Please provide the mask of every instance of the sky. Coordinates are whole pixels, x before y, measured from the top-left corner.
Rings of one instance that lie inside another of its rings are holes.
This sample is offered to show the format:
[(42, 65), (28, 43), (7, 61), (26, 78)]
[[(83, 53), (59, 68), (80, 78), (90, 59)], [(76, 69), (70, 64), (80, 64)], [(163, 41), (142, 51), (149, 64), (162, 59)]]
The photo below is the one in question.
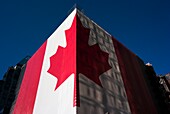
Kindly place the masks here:
[(84, 14), (94, 21), (128, 48), (142, 59), (145, 63), (150, 62), (153, 66), (157, 74), (165, 74), (170, 72), (170, 62), (169, 58), (170, 54), (170, 45), (170, 0), (97, 0), (97, 2), (94, 0), (31, 0), (27, 1), (19, 0), (0, 0), (0, 62), (0, 80), (3, 76), (7, 70), (9, 66), (14, 66), (23, 58), (28, 55), (32, 56), (35, 52), (42, 44), (54, 31), (62, 22), (69, 14), (72, 7), (77, 4)]

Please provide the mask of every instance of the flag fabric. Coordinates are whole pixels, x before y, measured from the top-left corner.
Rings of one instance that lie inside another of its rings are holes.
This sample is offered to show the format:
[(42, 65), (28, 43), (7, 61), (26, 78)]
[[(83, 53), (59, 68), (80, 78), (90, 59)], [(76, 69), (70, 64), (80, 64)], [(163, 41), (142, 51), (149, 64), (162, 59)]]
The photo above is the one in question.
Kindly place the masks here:
[(112, 38), (116, 50), (116, 54), (118, 58), (120, 69), (125, 87), (128, 99), (129, 104), (131, 108), (132, 113), (135, 114), (157, 114), (157, 110), (156, 109), (150, 93), (146, 84), (144, 77), (146, 74), (147, 73), (143, 71), (145, 66), (143, 62), (143, 64), (140, 62), (142, 62), (137, 56), (124, 46), (118, 41), (114, 38)]
[[(92, 51), (89, 53), (90, 48), (86, 47), (87, 51), (85, 53), (80, 59), (80, 61), (78, 57), (78, 64), (81, 63), (78, 68), (86, 67), (84, 71), (88, 71), (91, 72), (88, 74), (82, 71), (77, 73), (79, 76), (79, 80), (80, 88), (79, 86), (80, 94), (80, 107), (78, 107), (78, 114), (86, 114), (84, 113), (92, 114), (103, 114), (107, 113), (112, 114), (117, 114), (121, 113), (126, 114), (156, 114), (157, 112), (153, 101), (147, 87), (144, 77), (145, 73), (143, 71), (144, 63), (142, 67), (140, 63), (139, 65), (139, 60), (137, 56), (104, 30), (99, 26), (87, 17), (82, 13), (78, 11), (77, 26), (78, 24), (77, 31), (77, 53), (82, 55), (81, 46), (83, 49), (86, 41), (80, 42), (79, 41), (83, 37), (84, 40), (87, 34), (89, 35), (88, 39), (88, 43), (91, 48), (95, 48), (95, 51)], [(82, 24), (83, 28), (84, 27), (90, 31), (86, 32), (78, 27)], [(79, 32), (81, 32), (84, 31), (82, 36), (81, 34), (79, 39)], [(100, 50), (95, 47), (96, 45), (100, 47)], [(94, 76), (90, 79), (89, 76)], [(88, 61), (90, 63), (87, 65)], [(97, 53), (95, 56), (96, 51)], [(92, 78), (96, 77), (95, 79)]]
[(79, 85), (80, 101), (80, 105), (77, 110), (79, 114), (116, 114), (120, 113), (125, 114), (129, 114), (131, 113), (125, 90), (123, 81), (121, 75), (116, 54), (111, 35), (110, 35), (99, 26), (79, 11), (78, 10), (77, 27), (77, 66), (78, 64), (77, 74), (79, 78)]
[[(58, 28), (47, 40), (37, 51), (30, 59), (27, 64), (23, 79), (18, 96), (16, 103), (13, 110), (13, 114), (75, 114), (76, 112), (76, 107), (73, 107), (73, 95), (75, 71), (73, 71), (69, 74), (65, 74), (69, 78), (64, 81), (61, 76), (60, 80), (59, 81), (53, 73), (55, 69), (49, 67), (54, 64), (56, 64), (52, 62), (58, 62), (52, 59), (51, 59), (58, 51), (67, 47), (66, 32), (70, 29), (71, 25), (73, 29), (68, 35), (68, 40), (72, 43), (71, 48), (75, 49), (75, 45), (73, 45), (73, 43), (75, 44), (74, 39), (76, 33), (75, 30), (76, 21), (75, 18), (76, 12), (76, 8), (65, 20)], [(72, 61), (70, 66), (72, 67), (76, 67), (74, 62), (75, 56), (73, 52), (65, 53), (60, 52), (61, 55), (58, 55), (59, 57), (58, 61), (60, 61), (62, 65), (67, 64), (67, 62)], [(66, 73), (69, 68), (61, 68), (56, 70), (62, 73), (59, 74), (64, 74), (64, 71), (61, 69), (67, 69)], [(58, 86), (58, 83), (61, 79), (63, 82), (62, 84)], [(68, 60), (63, 60), (62, 57), (64, 57)], [(63, 66), (66, 67), (68, 66)]]
[[(14, 114), (121, 114), (139, 114), (138, 107), (140, 110), (144, 109), (151, 113), (153, 109), (152, 99), (145, 97), (150, 94), (147, 91), (147, 87), (141, 85), (144, 83), (141, 72), (137, 73), (133, 73), (141, 70), (139, 66), (134, 69), (129, 68), (137, 63), (134, 56), (132, 57), (130, 50), (122, 51), (123, 46), (109, 34), (99, 26), (87, 17), (81, 12), (75, 8), (71, 14), (66, 19), (37, 51), (30, 59), (27, 63), (23, 79), (17, 99), (12, 112)], [(141, 95), (146, 96), (141, 99), (143, 100), (147, 100), (148, 105), (143, 108), (139, 107), (145, 102), (140, 102), (140, 100), (135, 101), (133, 97), (138, 98), (136, 93), (138, 88), (133, 86), (134, 83), (130, 84), (133, 76), (133, 79), (141, 79), (140, 83)], [(131, 64), (125, 56), (131, 57), (130, 60), (133, 59)], [(138, 75), (135, 78), (134, 75)], [(130, 89), (132, 88), (136, 91)]]

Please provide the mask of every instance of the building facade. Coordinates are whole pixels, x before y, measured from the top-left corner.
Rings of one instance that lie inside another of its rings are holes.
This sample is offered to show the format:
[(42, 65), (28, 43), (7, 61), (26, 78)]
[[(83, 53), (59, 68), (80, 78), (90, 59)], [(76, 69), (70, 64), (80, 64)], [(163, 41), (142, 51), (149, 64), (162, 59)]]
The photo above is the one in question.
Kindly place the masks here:
[[(1, 86), (0, 91), (0, 110), (1, 114), (9, 114), (10, 112), (10, 110), (17, 94), (16, 93), (16, 89), (18, 85), (20, 77), (20, 74), (23, 67), (27, 61), (30, 57), (26, 56), (28, 57), (26, 57), (22, 60), (15, 66), (13, 67), (14, 66), (9, 67), (6, 73), (4, 74), (3, 79), (4, 80), (0, 80), (0, 88)], [(22, 81), (21, 79), (20, 82)]]
[(22, 114), (26, 112), (29, 114), (45, 114), (49, 113), (62, 114), (128, 114), (158, 114), (156, 107), (149, 90), (144, 76), (146, 73), (144, 69), (145, 65), (142, 60), (118, 41), (93, 21), (76, 8), (73, 11), (45, 42), (29, 60), (25, 69), (24, 76), (17, 99), (12, 111), (13, 114)]
[(58, 114), (169, 114), (168, 102), (169, 94), (170, 90), (169, 85), (169, 75), (162, 77), (157, 77), (153, 67), (149, 65), (145, 65), (142, 59), (128, 49), (111, 35), (90, 19), (79, 10), (76, 7), (64, 21), (42, 45), (30, 59), (26, 57), (14, 67), (10, 67), (8, 71), (5, 74), (3, 80), (0, 81), (0, 112), (6, 114), (11, 110), (12, 114)]

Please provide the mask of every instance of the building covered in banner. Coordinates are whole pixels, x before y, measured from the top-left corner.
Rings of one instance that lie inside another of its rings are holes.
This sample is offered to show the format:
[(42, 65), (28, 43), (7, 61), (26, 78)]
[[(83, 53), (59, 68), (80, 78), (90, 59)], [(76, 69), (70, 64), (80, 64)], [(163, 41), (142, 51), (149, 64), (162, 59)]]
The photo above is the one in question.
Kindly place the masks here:
[[(143, 61), (136, 55), (128, 49), (93, 21), (86, 16), (79, 10), (76, 7), (70, 14), (48, 39), (42, 45), (24, 66), (21, 74), (23, 78), (20, 81), (18, 88), (18, 94), (12, 107), (11, 113), (14, 114), (82, 114), (156, 114), (159, 112), (157, 108), (151, 93), (152, 89), (147, 88), (150, 84), (144, 76), (150, 75), (146, 71), (146, 67)], [(3, 80), (2, 83), (6, 83)]]

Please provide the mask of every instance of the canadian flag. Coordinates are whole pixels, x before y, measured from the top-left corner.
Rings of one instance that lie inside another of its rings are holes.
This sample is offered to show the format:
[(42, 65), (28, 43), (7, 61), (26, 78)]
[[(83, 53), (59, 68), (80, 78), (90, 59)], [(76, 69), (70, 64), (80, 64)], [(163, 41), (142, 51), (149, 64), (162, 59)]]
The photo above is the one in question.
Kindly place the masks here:
[[(98, 100), (92, 102), (98, 102), (98, 104), (102, 104), (101, 99), (102, 96), (100, 95), (103, 91), (103, 86), (100, 80), (100, 75), (112, 68), (108, 61), (109, 55), (107, 51), (102, 50), (98, 43), (90, 41), (91, 31), (89, 27), (88, 28), (83, 25), (79, 17), (81, 13), (75, 8), (74, 10), (57, 29), (37, 51), (30, 59), (27, 63), (26, 68), (23, 79), (17, 99), (14, 108), (12, 112), (14, 114), (74, 114), (78, 113), (90, 114), (89, 112), (85, 111), (87, 103), (91, 101), (84, 98), (90, 96), (85, 92), (87, 92), (83, 85), (84, 81), (87, 82), (88, 86), (90, 87), (100, 88), (99, 94), (97, 98)], [(99, 107), (102, 109), (95, 109), (99, 111), (98, 114), (103, 114), (108, 111)], [(93, 114), (96, 112), (90, 110), (91, 113)], [(87, 100), (87, 102), (83, 100)]]
[(81, 114), (132, 114), (149, 113), (147, 114), (155, 113), (155, 109), (148, 91), (143, 77), (143, 73), (139, 64), (137, 57), (124, 46), (81, 12), (75, 8), (71, 14), (66, 19), (37, 51), (30, 59), (27, 63), (22, 82), (12, 113), (15, 114)]
[[(76, 37), (76, 8), (65, 20), (57, 29), (47, 40), (37, 51), (30, 59), (27, 63), (26, 69), (24, 75), (24, 76), (20, 89), (17, 100), (12, 113), (15, 114), (75, 114), (76, 112), (76, 107), (73, 106), (74, 90), (74, 80), (76, 72), (76, 65), (75, 61), (76, 47), (75, 43)], [(67, 47), (69, 48), (70, 52), (66, 51), (61, 51), (68, 48)], [(56, 54), (56, 60), (53, 59), (53, 55), (55, 57)], [(69, 69), (73, 70), (68, 73), (67, 73)], [(68, 42), (72, 44), (68, 47)], [(68, 35), (66, 39), (66, 34)], [(69, 65), (69, 67), (66, 66)]]

